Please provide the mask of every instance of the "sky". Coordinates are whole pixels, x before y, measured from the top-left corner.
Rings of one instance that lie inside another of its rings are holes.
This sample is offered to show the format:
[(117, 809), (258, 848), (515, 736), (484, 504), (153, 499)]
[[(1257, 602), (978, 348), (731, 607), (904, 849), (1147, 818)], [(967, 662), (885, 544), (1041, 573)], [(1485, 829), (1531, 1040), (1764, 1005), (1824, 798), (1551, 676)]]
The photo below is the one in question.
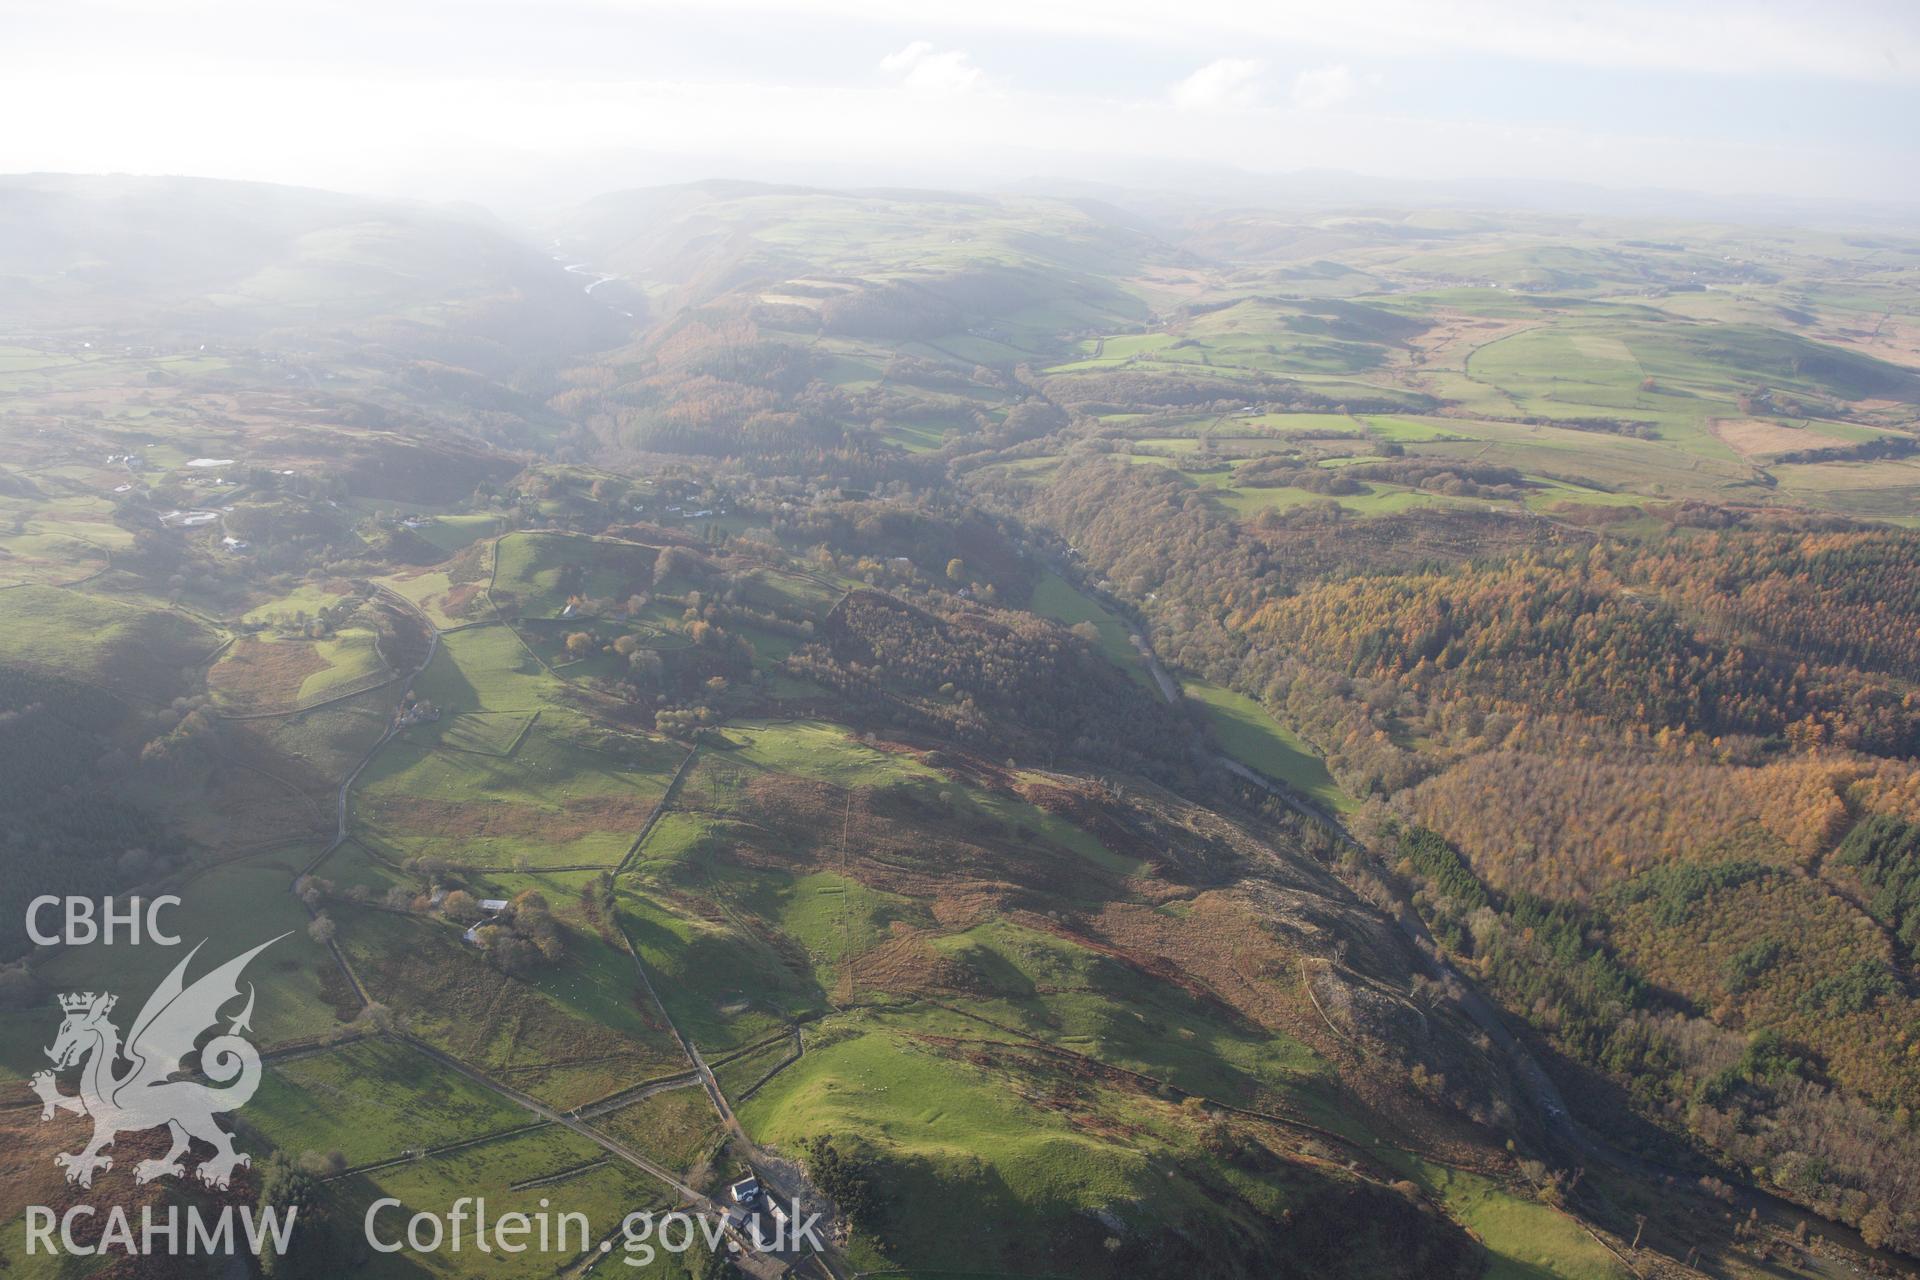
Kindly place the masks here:
[(1920, 204), (1920, 2), (1898, 0), (932, 0), (0, 0), (0, 171), (178, 173), (287, 182), (382, 194), (524, 205), (573, 201), (602, 190), (719, 175), (788, 181), (982, 185), (1043, 178), (1181, 186), (1234, 170), (1261, 176), (1327, 170), (1418, 182), (1591, 183), (1601, 187)]

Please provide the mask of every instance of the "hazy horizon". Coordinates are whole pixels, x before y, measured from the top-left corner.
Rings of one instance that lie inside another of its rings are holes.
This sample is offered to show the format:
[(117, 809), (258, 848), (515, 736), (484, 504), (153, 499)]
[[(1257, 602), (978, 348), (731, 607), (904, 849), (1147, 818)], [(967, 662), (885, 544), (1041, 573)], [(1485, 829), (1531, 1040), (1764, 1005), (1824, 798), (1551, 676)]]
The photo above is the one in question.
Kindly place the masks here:
[(86, 1275), (677, 1280), (1803, 1280), (1920, 1275), (1920, 139), (1920, 0), (1581, 0), (926, 0), (272, 0), (5, 0), (0, 33), (0, 520), (0, 1280)]
[(1408, 185), (1446, 197), (1569, 205), (1563, 185), (1672, 199), (1675, 216), (1721, 215), (1744, 205), (1906, 207), (1920, 198), (1920, 146), (1907, 122), (1920, 116), (1920, 11), (1870, 0), (1826, 6), (1816, 18), (1786, 4), (1700, 6), (1680, 16), (1637, 2), (1594, 5), (1571, 17), (1501, 0), (1371, 0), (1261, 12), (1229, 2), (1187, 5), (1175, 27), (1143, 3), (901, 6), (855, 0), (786, 5), (744, 0), (700, 7), (650, 0), (572, 0), (534, 15), (504, 6), (456, 8), (431, 0), (376, 6), (308, 0), (268, 11), (223, 0), (164, 6), (137, 0), (60, 4), (29, 0), (0, 19), (0, 102), (36, 125), (0, 141), (0, 171), (171, 174), (291, 183), (375, 195), (478, 202), (513, 211), (569, 203), (604, 191), (721, 176), (822, 184), (994, 188), (1039, 181), (1254, 190), (1304, 174)]

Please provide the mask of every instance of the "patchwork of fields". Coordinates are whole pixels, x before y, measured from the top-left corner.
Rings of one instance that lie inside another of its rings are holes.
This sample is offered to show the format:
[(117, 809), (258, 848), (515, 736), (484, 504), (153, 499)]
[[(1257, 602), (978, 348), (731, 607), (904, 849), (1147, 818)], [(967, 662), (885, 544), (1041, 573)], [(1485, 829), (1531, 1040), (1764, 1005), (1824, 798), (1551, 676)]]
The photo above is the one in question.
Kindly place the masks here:
[[(1911, 1227), (1885, 1176), (1911, 1138), (1910, 929), (1898, 839), (1840, 857), (1853, 823), (1913, 818), (1911, 552), (1883, 526), (1920, 523), (1920, 388), (1907, 250), (1893, 241), (1686, 227), (1634, 235), (1529, 216), (1498, 232), (1466, 210), (1276, 220), (1256, 211), (1126, 216), (1100, 202), (719, 185), (597, 201), (553, 241), (612, 275), (594, 298), (545, 255), (460, 224), (512, 271), (428, 296), (397, 254), (423, 211), (332, 222), (180, 303), (155, 282), (138, 344), (82, 326), (0, 344), (0, 768), (7, 917), (42, 883), (83, 895), (173, 892), (192, 969), (269, 942), (246, 976), (262, 1083), (232, 1124), (254, 1160), (231, 1197), (295, 1171), (336, 1225), (393, 1196), (409, 1211), (485, 1195), (491, 1215), (562, 1202), (606, 1232), (632, 1210), (716, 1209), (743, 1175), (827, 1215), (831, 1247), (794, 1274), (1020, 1276), (1839, 1277)], [(25, 1205), (76, 1197), (45, 1153), (83, 1140), (79, 1117), (36, 1118), (56, 993), (111, 990), (132, 1016), (186, 949), (45, 948), (8, 935), (0, 1005), (0, 1223), (17, 1232)], [(544, 1256), (365, 1253), (340, 1266), (387, 1276), (606, 1275), (599, 1237)], [(369, 287), (305, 296), (337, 253)], [(33, 279), (79, 307), (99, 270)], [(632, 1270), (712, 1280), (705, 1253)], [(604, 328), (618, 288), (652, 329)], [(8, 1257), (8, 1274), (70, 1277), (88, 1269)], [(115, 1191), (159, 1134), (116, 1153)], [(241, 338), (180, 336), (212, 315)]]

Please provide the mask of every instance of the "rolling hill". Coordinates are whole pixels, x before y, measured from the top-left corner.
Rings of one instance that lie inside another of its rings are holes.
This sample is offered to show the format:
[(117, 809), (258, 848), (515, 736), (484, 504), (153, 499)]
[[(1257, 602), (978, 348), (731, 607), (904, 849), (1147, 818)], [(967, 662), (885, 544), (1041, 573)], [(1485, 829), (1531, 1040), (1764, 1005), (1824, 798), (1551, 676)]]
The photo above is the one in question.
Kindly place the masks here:
[[(260, 980), (263, 1085), (244, 1113), (238, 1200), (296, 1185), (313, 1210), (300, 1265), (399, 1276), (465, 1273), (468, 1255), (370, 1253), (357, 1225), (380, 1198), (591, 1210), (597, 1235), (559, 1251), (487, 1259), (488, 1275), (582, 1274), (629, 1210), (721, 1210), (749, 1174), (829, 1223), (823, 1257), (733, 1259), (754, 1274), (1073, 1276), (1738, 1278), (1914, 1274), (1920, 1251), (1913, 886), (1920, 873), (1920, 326), (1900, 240), (1452, 209), (1195, 207), (1193, 202), (708, 183), (605, 195), (523, 236), (482, 215), (230, 182), (42, 176), (0, 180), (0, 740), (11, 826), (0, 840), (0, 896), (177, 892), (182, 926), (216, 950), (290, 933)], [(0, 930), (0, 1126), (29, 1154), (80, 1123), (32, 1105), (53, 992), (151, 990), (173, 956), (32, 946)], [(0, 1225), (83, 1194), (37, 1153), (0, 1181)], [(733, 1265), (699, 1251), (636, 1271), (677, 1280)]]

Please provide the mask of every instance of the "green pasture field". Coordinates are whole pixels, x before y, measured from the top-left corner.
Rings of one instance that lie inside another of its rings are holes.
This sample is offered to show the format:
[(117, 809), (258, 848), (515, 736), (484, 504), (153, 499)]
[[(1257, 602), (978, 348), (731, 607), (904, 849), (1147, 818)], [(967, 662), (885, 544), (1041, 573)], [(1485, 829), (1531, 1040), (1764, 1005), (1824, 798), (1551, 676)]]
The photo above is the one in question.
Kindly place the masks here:
[(1133, 440), (1130, 452), (1142, 453), (1163, 452), (1175, 454), (1193, 453), (1201, 448), (1201, 439), (1199, 435), (1176, 437), (1143, 437)]
[(1243, 382), (1251, 388), (1270, 370), (1232, 362), (1210, 363), (1204, 358), (1206, 351), (1197, 344), (1175, 349), (1178, 339), (1169, 339), (1166, 346), (1151, 353), (1129, 358), (1104, 357), (1072, 362), (1051, 367), (1044, 372), (1051, 376), (1072, 375), (1078, 373), (1104, 373), (1125, 367), (1128, 372), (1172, 379), (1200, 377), (1229, 382)]
[[(1170, 462), (1202, 470), (1220, 463), (1230, 463), (1295, 451), (1296, 446), (1279, 433), (1254, 431), (1223, 426), (1218, 429), (1204, 430), (1196, 437), (1149, 437), (1134, 441), (1128, 452), (1133, 456), (1149, 457), (1157, 455), (1169, 456)], [(1346, 448), (1341, 441), (1313, 441), (1310, 446), (1313, 450)], [(1356, 442), (1360, 433), (1354, 432)]]
[(344, 628), (329, 637), (312, 642), (318, 655), (328, 664), (326, 670), (309, 675), (301, 684), (296, 696), (299, 704), (304, 705), (338, 695), (351, 689), (384, 679), (393, 674), (380, 655), (377, 645), (377, 633), (370, 628)]
[[(620, 601), (651, 586), (657, 549), (638, 544), (562, 534), (518, 532), (503, 536), (496, 545), (496, 567), (491, 590), (496, 602), (510, 594), (516, 599), (520, 615), (531, 618), (558, 618), (574, 595)], [(570, 571), (578, 577), (572, 591), (564, 583)]]
[(1528, 493), (1523, 501), (1530, 510), (1549, 511), (1563, 504), (1606, 507), (1639, 507), (1647, 500), (1640, 495), (1629, 492), (1612, 492), (1547, 477), (1529, 476), (1528, 481), (1537, 487)]
[(1031, 360), (1041, 346), (1051, 347), (1050, 335), (1037, 334), (1008, 335), (1015, 340), (1008, 342), (983, 336), (959, 333), (947, 333), (936, 338), (898, 343), (898, 349), (906, 354), (967, 365), (1008, 366), (1024, 360)]
[[(619, 896), (620, 924), (646, 967), (657, 995), (676, 1025), (707, 1052), (718, 1053), (749, 1044), (825, 1007), (825, 994), (810, 974), (799, 973), (769, 942), (751, 934), (719, 912), (716, 920), (696, 915), (688, 890), (654, 874), (623, 876)], [(689, 882), (706, 892), (704, 877)]]
[[(1488, 248), (1475, 244), (1459, 250), (1417, 253), (1395, 261), (1395, 269), (1428, 278), (1445, 277), (1500, 287), (1486, 292), (1513, 291), (1576, 291), (1597, 289), (1608, 283), (1638, 283), (1641, 277), (1626, 266), (1621, 256), (1598, 246), (1555, 244), (1525, 244)], [(1461, 289), (1453, 293), (1471, 293), (1483, 290)]]
[[(523, 640), (550, 665), (555, 675), (566, 681), (585, 681), (618, 677), (628, 669), (627, 660), (603, 647), (592, 650), (585, 657), (575, 658), (569, 654), (566, 643), (568, 634), (590, 624), (565, 622), (522, 621), (517, 628)], [(644, 637), (649, 640), (657, 639), (649, 627)], [(680, 646), (651, 644), (644, 647), (665, 648)]]
[(1363, 420), (1371, 432), (1387, 440), (1405, 444), (1463, 437), (1472, 438), (1471, 424), (1460, 424), (1451, 419), (1434, 419), (1392, 415), (1368, 415)]
[(110, 598), (57, 587), (26, 585), (0, 594), (0, 650), (8, 661), (92, 681), (111, 689), (135, 691), (146, 700), (179, 683), (179, 669), (210, 654), (220, 639), (213, 630), (188, 614), (122, 598)]
[(1434, 1163), (1392, 1147), (1381, 1147), (1380, 1157), (1441, 1203), (1454, 1218), (1475, 1233), (1490, 1253), (1485, 1280), (1541, 1280), (1550, 1276), (1566, 1280), (1621, 1280), (1629, 1274), (1609, 1250), (1586, 1233), (1575, 1220), (1481, 1175)]
[(869, 390), (880, 385), (884, 378), (888, 357), (887, 353), (867, 350), (826, 340), (815, 342), (816, 374), (820, 380), (834, 386), (851, 390)]
[(595, 1118), (593, 1126), (670, 1169), (684, 1174), (697, 1164), (713, 1156), (726, 1135), (705, 1089), (698, 1082), (663, 1090)]
[[(733, 740), (748, 739), (746, 748), (707, 757), (720, 767), (732, 762), (816, 779), (849, 788), (907, 789), (929, 810), (947, 810), (961, 823), (987, 821), (1007, 832), (1026, 831), (1113, 874), (1128, 876), (1141, 870), (1138, 861), (1113, 853), (1089, 833), (1017, 796), (950, 779), (911, 756), (867, 746), (842, 727), (821, 721), (743, 721), (726, 729)], [(704, 773), (696, 769), (681, 793), (681, 805), (727, 808), (728, 796), (711, 789)], [(662, 835), (657, 825), (641, 854), (643, 858), (660, 858)]]
[(969, 972), (975, 995), (966, 1006), (975, 1028), (968, 1034), (1025, 1037), (1167, 1081), (1185, 1090), (1244, 1107), (1280, 1104), (1325, 1117), (1331, 1127), (1342, 1127), (1331, 1068), (1304, 1043), (1248, 1025), (1236, 1025), (1178, 988), (1153, 981), (1130, 966), (1059, 937), (1005, 921), (994, 921), (933, 940), (934, 949)]
[[(895, 1029), (876, 1018), (856, 1016), (830, 1018), (809, 1034), (816, 1044), (737, 1110), (756, 1139), (789, 1149), (820, 1132), (832, 1133), (839, 1141), (866, 1140), (880, 1146), (914, 1171), (913, 1184), (894, 1187), (900, 1228), (888, 1234), (898, 1242), (902, 1262), (928, 1264), (938, 1257), (979, 1256), (984, 1248), (1009, 1249), (1043, 1231), (1052, 1215), (1164, 1197), (1166, 1186), (1146, 1151), (1077, 1128), (1024, 1103), (995, 1074), (930, 1049), (911, 1034), (911, 1026)], [(997, 1224), (992, 1246), (981, 1242), (977, 1225), (984, 1220)]]
[(1432, 401), (1426, 393), (1407, 390), (1390, 381), (1391, 374), (1384, 372), (1372, 375), (1373, 380), (1323, 373), (1302, 372), (1288, 375), (1290, 380), (1299, 382), (1307, 389), (1324, 398), (1336, 403), (1347, 401), (1388, 402), (1395, 405), (1393, 412), (1401, 414), (1418, 414), (1429, 410)]
[(815, 980), (822, 988), (833, 988), (840, 966), (885, 940), (895, 922), (922, 929), (934, 923), (925, 905), (909, 898), (873, 889), (856, 880), (828, 871), (793, 876), (761, 870), (733, 887), (742, 906), (770, 924), (782, 936), (797, 944), (809, 958)]
[(1273, 413), (1242, 417), (1237, 415), (1222, 421), (1217, 427), (1221, 431), (1236, 429), (1255, 429), (1290, 435), (1304, 431), (1335, 431), (1351, 433), (1357, 436), (1362, 433), (1362, 423), (1347, 414), (1305, 412), (1301, 413)]
[(1176, 330), (1110, 336), (1079, 343), (1082, 358), (1048, 368), (1047, 374), (1068, 374), (1149, 362), (1175, 366), (1190, 365), (1228, 376), (1258, 373), (1352, 375), (1372, 370), (1384, 362), (1384, 349), (1376, 342), (1335, 337), (1315, 322), (1283, 307), (1249, 301), (1187, 321)]
[(1910, 397), (1920, 392), (1920, 375), (1874, 359), (1773, 330), (1741, 325), (1570, 323), (1523, 330), (1478, 348), (1467, 361), (1467, 376), (1497, 391), (1523, 412), (1555, 418), (1610, 417), (1656, 423), (1662, 438), (1711, 462), (1739, 461), (1737, 453), (1707, 429), (1712, 418), (1738, 416), (1737, 395), (1757, 385), (1849, 401), (1883, 395)]
[(743, 1098), (750, 1089), (759, 1084), (795, 1054), (796, 1045), (791, 1035), (778, 1037), (764, 1046), (743, 1052), (713, 1067), (716, 1082), (731, 1104)]
[(491, 536), (501, 528), (502, 517), (485, 514), (441, 514), (432, 517), (432, 522), (425, 527), (411, 532), (451, 556), (477, 540)]
[[(198, 947), (184, 978), (188, 983), (254, 946), (278, 938), (252, 961), (242, 976), (242, 999), (250, 985), (257, 994), (252, 1021), (255, 1042), (262, 1047), (323, 1035), (359, 1009), (326, 950), (307, 936), (308, 914), (290, 891), (294, 876), (315, 850), (295, 847), (213, 867), (165, 891), (181, 897), (180, 906), (162, 909), (160, 926), (181, 939), (179, 946), (81, 946), (59, 950), (35, 966), (35, 975), (51, 991), (110, 991), (119, 997), (117, 1020), (126, 1029), (156, 986)], [(47, 1065), (40, 1048), (49, 1043), (60, 1016), (50, 995), (43, 1006), (0, 1014), (0, 1071), (17, 1080)], [(236, 999), (222, 1013), (237, 1014), (243, 1005)]]
[(1153, 690), (1155, 686), (1140, 654), (1130, 641), (1132, 630), (1125, 621), (1082, 592), (1053, 570), (1046, 570), (1035, 585), (1029, 607), (1034, 612), (1070, 627), (1081, 622), (1091, 623), (1097, 630), (1099, 651), (1137, 682)]
[(449, 575), (442, 569), (408, 569), (376, 579), (379, 583), (415, 604), (438, 627), (445, 629), (471, 622), (476, 619), (454, 616), (446, 606), (447, 593), (453, 588)]
[(1502, 505), (1495, 500), (1446, 495), (1384, 482), (1367, 482), (1363, 493), (1331, 495), (1291, 486), (1267, 487), (1236, 487), (1233, 482), (1237, 470), (1231, 463), (1208, 469), (1182, 468), (1173, 460), (1144, 455), (1126, 455), (1126, 460), (1137, 464), (1165, 466), (1210, 495), (1222, 510), (1245, 520), (1267, 509), (1284, 509), (1321, 502), (1333, 503), (1361, 517), (1395, 514), (1419, 508), (1457, 508), (1482, 509)]
[(57, 368), (79, 363), (82, 357), (74, 355), (15, 345), (0, 345), (0, 373), (15, 374)]
[(718, 844), (736, 838), (728, 829), (734, 820), (705, 812), (691, 812), (696, 808), (711, 808), (707, 798), (697, 794), (697, 768), (683, 784), (675, 803), (656, 820), (636, 854), (634, 870), (650, 867), (662, 869), (704, 855)]
[(415, 604), (439, 628), (448, 629), (496, 619), (484, 592), (494, 544), (487, 542), (477, 552), (483, 559), (473, 580), (454, 583), (446, 568), (406, 569), (374, 580)]
[(385, 732), (398, 705), (399, 687), (391, 683), (328, 705), (277, 717), (248, 721), (249, 731), (265, 735), (275, 747), (311, 766), (318, 778), (343, 779)]
[[(1654, 422), (1666, 438), (1681, 439), (1715, 457), (1730, 458), (1733, 452), (1703, 433), (1707, 417), (1734, 413), (1734, 385), (1713, 379), (1706, 368), (1690, 370), (1703, 376), (1684, 386), (1660, 383), (1653, 368), (1641, 361), (1638, 344), (1627, 341), (1633, 330), (1566, 326), (1523, 330), (1476, 349), (1466, 361), (1467, 376), (1484, 383), (1510, 398), (1522, 413), (1552, 418), (1607, 417)], [(1703, 388), (1714, 398), (1702, 399), (1699, 389)]]
[(287, 593), (250, 608), (241, 617), (240, 621), (254, 624), (295, 626), (302, 617), (310, 619), (350, 598), (351, 594), (344, 582), (329, 583), (305, 581)]
[(535, 891), (547, 900), (551, 913), (565, 927), (566, 955), (562, 962), (538, 967), (522, 980), (594, 1023), (643, 1040), (659, 1031), (657, 1010), (645, 996), (636, 967), (612, 920), (596, 922), (581, 908), (581, 893), (592, 889), (600, 878), (600, 872), (531, 872), (523, 873), (487, 873), (470, 879), (475, 897), (513, 898), (525, 891)]
[(819, 720), (770, 721), (745, 720), (728, 725), (724, 735), (739, 746), (727, 757), (775, 771), (813, 778), (844, 787), (882, 787), (913, 778), (940, 778), (939, 773), (910, 756), (881, 750), (858, 741), (845, 727)]
[(233, 368), (225, 358), (200, 354), (148, 357), (118, 356), (99, 351), (71, 354), (13, 346), (0, 348), (7, 355), (0, 362), (0, 391), (27, 394), (143, 385), (146, 373), (158, 370), (185, 379)]
[[(0, 587), (24, 582), (55, 586), (81, 580), (105, 567), (111, 552), (128, 550), (133, 544), (133, 534), (114, 523), (111, 503), (104, 497), (85, 493), (59, 492), (36, 497), (0, 496)], [(27, 488), (37, 488), (33, 480), (22, 473), (9, 473)]]
[[(965, 818), (976, 820), (985, 819), (998, 824), (1004, 830), (1031, 833), (1093, 864), (1106, 872), (1123, 878), (1138, 874), (1146, 866), (1141, 860), (1115, 853), (1088, 831), (1015, 795), (959, 783), (948, 782), (937, 788), (928, 788), (936, 794), (950, 796), (955, 810), (965, 810)], [(1031, 781), (1038, 776), (1029, 774), (1027, 778)]]
[(1177, 335), (1163, 331), (1119, 334), (1081, 340), (1075, 347), (1089, 361), (1120, 361), (1135, 356), (1161, 352), (1177, 340)]
[(944, 442), (944, 433), (934, 427), (923, 424), (895, 424), (886, 428), (882, 434), (887, 441), (911, 453), (927, 453), (937, 451)]
[(402, 886), (413, 892), (423, 891), (425, 885), (421, 879), (390, 861), (377, 856), (356, 841), (350, 839), (336, 848), (314, 872), (316, 877), (325, 881), (337, 892), (345, 893), (356, 887), (365, 889), (374, 901), (380, 901), (391, 887)]
[(373, 1037), (268, 1064), (257, 1095), (242, 1114), (247, 1126), (263, 1135), (275, 1148), (291, 1155), (340, 1152), (351, 1168), (521, 1127), (535, 1118), (498, 1094), (437, 1063), (404, 1042)]
[(79, 581), (108, 565), (108, 546), (75, 536), (71, 526), (45, 524), (34, 520), (22, 526), (20, 532), (0, 535), (0, 588), (21, 584), (37, 584), (56, 587)]
[(339, 904), (329, 908), (339, 927), (338, 940), (372, 998), (393, 1008), (420, 1039), (551, 1105), (570, 1108), (603, 1098), (635, 1082), (684, 1070), (684, 1057), (664, 1029), (655, 1027), (628, 988), (626, 1013), (611, 1019), (607, 982), (622, 983), (618, 962), (626, 959), (577, 935), (567, 940), (576, 951), (529, 983), (494, 969), (452, 923)]
[[(585, 1213), (588, 1225), (587, 1249), (579, 1248), (579, 1228), (570, 1228), (566, 1252), (553, 1237), (548, 1252), (540, 1249), (537, 1232), (520, 1238), (529, 1246), (523, 1253), (477, 1249), (469, 1231), (463, 1250), (375, 1252), (358, 1273), (379, 1277), (500, 1277), (504, 1280), (554, 1276), (594, 1248), (601, 1237), (615, 1234), (626, 1214), (642, 1209), (661, 1210), (678, 1198), (671, 1189), (581, 1135), (553, 1125), (329, 1183), (329, 1195), (356, 1233), (371, 1203), (386, 1196), (400, 1200), (401, 1207), (384, 1209), (375, 1224), (383, 1239), (404, 1239), (408, 1219), (417, 1211), (442, 1216), (462, 1197), (485, 1198), (490, 1219), (509, 1212), (550, 1215), (549, 1224), (557, 1233), (560, 1213)], [(563, 1180), (514, 1188), (577, 1169)]]
[[(806, 642), (803, 638), (772, 631), (753, 625), (741, 625), (734, 628), (735, 632), (747, 640), (753, 647), (756, 670), (764, 679), (782, 679), (786, 674), (778, 670), (778, 665)], [(810, 691), (818, 693), (818, 686), (813, 686)], [(664, 648), (670, 646), (651, 646)]]
[[(874, 1008), (827, 1017), (806, 1029), (807, 1051), (735, 1110), (756, 1139), (791, 1151), (801, 1139), (828, 1131), (841, 1146), (872, 1145), (888, 1158), (894, 1216), (889, 1219), (890, 1263), (909, 1269), (951, 1262), (958, 1250), (991, 1270), (1016, 1270), (1045, 1250), (1063, 1218), (1102, 1208), (1144, 1229), (1193, 1214), (1233, 1213), (1188, 1168), (1201, 1165), (1193, 1131), (1173, 1102), (1114, 1084), (1075, 1080), (1066, 1111), (1028, 1105), (1022, 1094), (1044, 1093), (1062, 1079), (1062, 1063), (993, 1028), (938, 1008)], [(1235, 1186), (1264, 1212), (1283, 1213), (1302, 1187), (1319, 1176), (1289, 1166)], [(995, 1222), (993, 1237), (984, 1240), (976, 1228), (980, 1221)], [(858, 1264), (869, 1246), (856, 1237), (851, 1250)]]
[(414, 682), (413, 691), (446, 711), (532, 712), (550, 706), (556, 706), (565, 686), (545, 670), (512, 629), (502, 624), (495, 623), (468, 628), (442, 635), (434, 659)]
[(1182, 678), (1183, 690), (1202, 706), (1221, 746), (1239, 762), (1284, 784), (1333, 811), (1344, 812), (1357, 808), (1357, 803), (1336, 785), (1323, 760), (1309, 745), (1278, 722), (1254, 699), (1210, 682)]
[(1294, 487), (1266, 488), (1222, 488), (1216, 496), (1223, 507), (1241, 518), (1251, 517), (1270, 507), (1282, 509), (1318, 501), (1330, 501), (1361, 517), (1396, 514), (1422, 508), (1466, 508), (1485, 509), (1500, 505), (1493, 499), (1459, 497), (1378, 482), (1368, 482), (1366, 493), (1347, 495), (1325, 495)]
[(759, 568), (749, 572), (737, 588), (742, 602), (759, 609), (771, 609), (787, 616), (822, 619), (840, 598), (841, 592), (834, 587), (801, 575)]
[(1887, 519), (1912, 518), (1920, 508), (1920, 464), (1910, 459), (1775, 465), (1769, 468), (1783, 493), (1801, 501), (1864, 518)]
[[(1197, 357), (1197, 362), (1212, 367), (1228, 367), (1283, 374), (1311, 373), (1337, 375), (1362, 374), (1380, 367), (1385, 362), (1385, 348), (1377, 342), (1347, 340), (1320, 333), (1295, 331), (1285, 327), (1257, 327), (1235, 331), (1225, 327), (1234, 312), (1248, 309), (1250, 303), (1202, 318), (1189, 325), (1189, 346), (1176, 346), (1160, 353), (1162, 359)], [(1265, 323), (1256, 318), (1254, 324), (1269, 323), (1285, 324), (1284, 317), (1273, 317)]]
[(1461, 421), (1456, 431), (1467, 439), (1408, 443), (1408, 453), (1421, 457), (1448, 458), (1512, 467), (1528, 475), (1547, 477), (1606, 491), (1620, 491), (1669, 499), (1696, 497), (1720, 500), (1745, 493), (1747, 501), (1765, 501), (1765, 489), (1755, 484), (1755, 470), (1715, 441), (1715, 457), (1671, 441), (1553, 427), (1488, 421)]
[(541, 713), (537, 712), (491, 712), (481, 711), (445, 714), (437, 721), (410, 727), (407, 737), (420, 745), (500, 757), (509, 756), (526, 737), (530, 727), (537, 722)]
[(535, 866), (586, 864), (612, 867), (621, 861), (663, 792), (682, 755), (678, 749), (650, 739), (629, 739), (624, 756), (616, 757), (551, 732), (544, 721), (524, 736), (510, 757), (438, 748), (402, 739), (388, 743), (362, 773), (353, 794), (351, 816), (356, 834), (401, 859), (427, 855), (471, 866), (511, 866), (523, 859)]

